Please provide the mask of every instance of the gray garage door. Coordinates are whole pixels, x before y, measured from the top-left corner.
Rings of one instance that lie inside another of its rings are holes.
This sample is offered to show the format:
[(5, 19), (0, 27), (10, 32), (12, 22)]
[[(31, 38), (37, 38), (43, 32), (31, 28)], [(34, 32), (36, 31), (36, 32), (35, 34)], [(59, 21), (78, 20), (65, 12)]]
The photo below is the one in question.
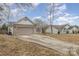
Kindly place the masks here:
[(14, 34), (17, 35), (26, 35), (34, 33), (33, 32), (33, 28), (31, 27), (25, 27), (27, 28), (23, 27), (25, 28), (21, 27), (23, 28), (20, 27), (18, 28), (17, 28), (14, 30)]

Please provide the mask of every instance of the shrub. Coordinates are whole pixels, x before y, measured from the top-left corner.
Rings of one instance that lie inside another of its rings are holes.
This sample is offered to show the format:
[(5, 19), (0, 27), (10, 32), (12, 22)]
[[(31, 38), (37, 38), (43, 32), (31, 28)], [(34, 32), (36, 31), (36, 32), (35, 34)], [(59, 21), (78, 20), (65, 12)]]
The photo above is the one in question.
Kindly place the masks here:
[(69, 31), (67, 31), (66, 34), (69, 34)]
[(58, 34), (60, 34), (60, 31), (58, 31)]
[(8, 30), (8, 26), (5, 24), (3, 24), (0, 31), (1, 34), (6, 34)]

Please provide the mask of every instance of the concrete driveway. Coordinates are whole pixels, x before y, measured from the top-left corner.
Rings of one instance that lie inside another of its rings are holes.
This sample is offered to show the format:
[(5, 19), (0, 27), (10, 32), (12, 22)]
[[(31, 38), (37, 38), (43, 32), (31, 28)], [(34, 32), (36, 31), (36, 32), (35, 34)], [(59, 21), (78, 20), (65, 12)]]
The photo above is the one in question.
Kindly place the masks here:
[(33, 42), (44, 46), (49, 48), (54, 49), (61, 53), (63, 55), (78, 55), (77, 52), (76, 52), (79, 47), (79, 45), (77, 45), (75, 44), (62, 41), (56, 39), (48, 36), (42, 35), (33, 34), (28, 36), (26, 35), (18, 36), (18, 38), (22, 40), (27, 41)]

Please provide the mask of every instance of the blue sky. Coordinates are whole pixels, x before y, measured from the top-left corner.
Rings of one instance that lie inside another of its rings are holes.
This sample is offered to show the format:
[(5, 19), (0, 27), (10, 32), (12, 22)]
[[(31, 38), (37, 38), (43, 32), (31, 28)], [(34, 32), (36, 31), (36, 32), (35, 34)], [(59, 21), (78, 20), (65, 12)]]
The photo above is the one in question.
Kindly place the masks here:
[[(57, 10), (58, 9), (56, 13), (55, 12), (56, 15), (54, 16), (59, 16), (55, 18), (57, 19), (54, 19), (53, 24), (64, 24), (68, 23), (72, 25), (79, 25), (78, 22), (79, 24), (79, 3), (65, 3), (59, 6), (56, 6)], [(44, 21), (48, 22), (49, 23), (48, 19), (49, 19), (50, 16), (52, 19), (52, 16), (48, 15), (48, 11), (46, 10), (50, 9), (48, 7), (49, 5), (45, 3), (41, 3), (39, 4), (35, 4), (35, 7), (31, 9), (29, 8), (26, 10), (22, 12), (18, 12), (17, 7), (14, 5), (11, 6), (12, 12), (14, 15), (16, 14), (16, 16), (14, 16), (12, 20), (20, 19), (22, 17), (26, 16), (30, 18), (32, 20), (36, 18), (40, 18)], [(60, 2), (60, 4), (61, 4), (61, 3)], [(52, 6), (52, 8), (53, 8), (53, 7)], [(11, 18), (12, 18), (12, 17), (11, 16)]]
[(29, 12), (26, 12), (25, 16), (26, 15), (32, 17), (43, 16), (45, 14), (46, 10), (47, 4), (39, 4), (37, 7)]
[(68, 3), (66, 4), (67, 6), (67, 12), (68, 12), (74, 15), (79, 15), (79, 3)]

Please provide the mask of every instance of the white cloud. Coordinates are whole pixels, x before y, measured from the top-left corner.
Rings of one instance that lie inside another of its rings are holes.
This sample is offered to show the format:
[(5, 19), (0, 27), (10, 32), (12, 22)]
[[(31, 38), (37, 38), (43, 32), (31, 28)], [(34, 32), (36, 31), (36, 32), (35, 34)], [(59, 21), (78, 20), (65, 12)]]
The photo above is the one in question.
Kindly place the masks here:
[(10, 16), (12, 22), (12, 20), (16, 21), (20, 18), (24, 16), (24, 14), (23, 16), (24, 12), (18, 8), (14, 8), (16, 9), (11, 9)]
[(47, 23), (49, 22), (46, 20), (47, 19), (41, 16), (35, 16), (37, 17), (33, 17), (32, 20), (39, 19), (46, 22)]
[(63, 16), (65, 13), (66, 9), (67, 9), (65, 4), (60, 5), (62, 6), (55, 7), (55, 11), (54, 12), (55, 16), (60, 17), (58, 16)]
[(33, 20), (36, 19), (41, 19), (43, 17), (39, 16), (37, 16), (33, 18)]
[(66, 9), (66, 5), (64, 4), (62, 4), (59, 8), (59, 10), (65, 10)]
[(53, 17), (52, 13), (51, 15), (48, 15), (47, 19), (49, 19)]
[(62, 5), (62, 3), (55, 3), (54, 5), (57, 7)]
[[(49, 12), (47, 13), (49, 14), (51, 10), (49, 9), (52, 8), (52, 15), (53, 15), (53, 12), (56, 19), (56, 17), (63, 16), (65, 13), (66, 9), (67, 9), (65, 4), (61, 3), (55, 3), (54, 6), (48, 5), (48, 10)], [(53, 17), (49, 15), (48, 15), (48, 19), (50, 16), (51, 18)], [(52, 5), (53, 5), (53, 4), (52, 3)], [(54, 9), (53, 9), (53, 8), (54, 8)], [(54, 12), (53, 11), (54, 10)]]
[(36, 7), (41, 3), (32, 3), (33, 6)]
[(11, 16), (15, 17), (18, 13), (19, 15), (18, 11), (19, 13), (19, 9), (17, 8), (13, 9), (11, 9), (11, 14), (10, 12)]
[[(54, 6), (54, 18), (55, 18), (55, 20), (53, 24), (66, 24), (66, 23), (72, 24), (75, 23), (79, 19), (79, 16), (75, 16), (71, 14), (66, 11), (67, 10), (66, 4), (60, 4), (60, 3), (55, 4), (55, 6)], [(50, 15), (48, 15), (48, 19), (51, 17), (52, 18), (53, 14), (50, 16)], [(53, 19), (52, 19), (53, 20)], [(76, 20), (76, 21), (75, 20)]]
[(72, 24), (76, 21), (75, 20), (77, 21), (79, 18), (79, 16), (74, 16), (70, 14), (66, 13), (65, 15), (57, 18), (55, 22), (55, 23), (60, 24), (66, 24), (67, 23)]
[(70, 14), (65, 12), (65, 16), (64, 14), (65, 17), (70, 17), (72, 15)]

